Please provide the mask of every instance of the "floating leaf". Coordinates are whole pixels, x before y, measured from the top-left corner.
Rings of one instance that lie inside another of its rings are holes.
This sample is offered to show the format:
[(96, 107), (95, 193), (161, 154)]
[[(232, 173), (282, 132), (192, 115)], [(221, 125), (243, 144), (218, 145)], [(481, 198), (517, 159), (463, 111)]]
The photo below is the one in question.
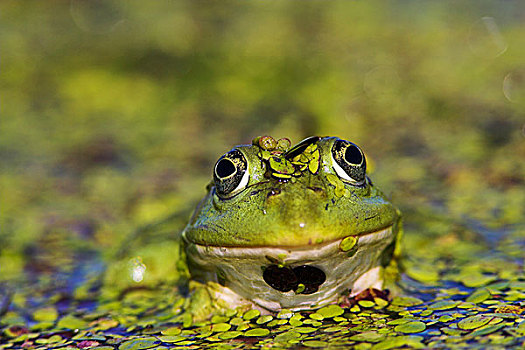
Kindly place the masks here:
[(333, 318), (341, 315), (345, 312), (344, 311), (339, 305), (333, 304), (322, 308), (317, 311), (317, 313), (321, 315), (325, 318)]
[(263, 324), (268, 322), (272, 320), (273, 318), (273, 316), (271, 315), (263, 315), (259, 317), (256, 322), (258, 324)]
[(244, 333), (244, 336), (251, 337), (260, 337), (268, 335), (271, 332), (267, 329), (263, 328), (255, 328), (249, 330)]
[(316, 312), (311, 314), (310, 313), (309, 317), (315, 320), (323, 320), (324, 318), (325, 317), (321, 314)]
[(230, 331), (226, 332), (219, 334), (219, 338), (225, 340), (232, 339), (240, 336), (244, 334), (243, 333), (239, 331)]
[(487, 288), (479, 288), (470, 295), (465, 301), (477, 304), (475, 303), (480, 303), (488, 299), (491, 295)]
[(439, 271), (435, 269), (436, 268), (432, 266), (420, 265), (416, 265), (418, 266), (413, 266), (406, 270), (406, 274), (412, 278), (421, 282), (426, 283), (433, 283), (439, 280)]
[(406, 333), (418, 333), (423, 331), (427, 328), (426, 327), (425, 323), (418, 321), (411, 321), (413, 322), (408, 322), (397, 326), (393, 329), (397, 332)]
[(306, 340), (308, 341), (303, 341), (302, 344), (303, 345), (307, 347), (318, 348), (326, 348), (329, 344), (328, 342), (316, 340)]
[(329, 327), (321, 329), (320, 329), (322, 332), (329, 333), (339, 332), (344, 330), (347, 328), (340, 326), (331, 326), (333, 327)]
[(451, 321), (455, 319), (455, 318), (449, 315), (442, 315), (438, 320), (440, 321), (438, 322), (446, 323)]
[(442, 332), (448, 335), (455, 336), (459, 336), (465, 333), (465, 332), (459, 329), (445, 327), (440, 329)]
[(277, 335), (276, 337), (275, 335), (274, 341), (278, 343), (281, 342), (286, 342), (293, 339), (297, 339), (301, 337), (301, 333), (294, 331), (296, 330), (292, 330)]
[(37, 310), (33, 313), (33, 317), (36, 321), (43, 322), (53, 322), (57, 319), (58, 315), (58, 313), (56, 309), (52, 307), (45, 307), (47, 308), (42, 308)]
[[(312, 174), (316, 174), (319, 168), (320, 160), (320, 153), (318, 149), (314, 149), (316, 150), (311, 153), (311, 158), (308, 164), (308, 168), (309, 170)], [(316, 145), (313, 146), (317, 147)]]
[(86, 327), (87, 326), (87, 322), (79, 318), (72, 315), (66, 315), (60, 319), (57, 325), (57, 328), (62, 328), (74, 330), (77, 329), (82, 329)]
[(412, 319), (406, 318), (399, 318), (387, 322), (388, 325), (399, 325), (407, 323), (413, 321)]
[(4, 332), (8, 337), (13, 338), (17, 337), (23, 334), (27, 334), (29, 331), (26, 327), (18, 325), (14, 325), (5, 329)]
[(422, 311), (419, 315), (422, 317), (425, 317), (431, 315), (433, 312), (433, 310), (426, 310)]
[(178, 335), (181, 333), (181, 329), (177, 327), (172, 327), (165, 329), (161, 331), (161, 334), (168, 336), (171, 336)]
[(392, 349), (400, 347), (406, 347), (420, 349), (427, 347), (422, 343), (423, 337), (419, 336), (399, 336), (397, 337), (390, 337), (380, 342), (375, 344), (372, 348), (374, 350), (383, 350)]
[(412, 297), (395, 297), (392, 301), (392, 303), (390, 304), (397, 306), (413, 306), (418, 305), (423, 303), (424, 302), (420, 299)]
[(281, 311), (277, 314), (277, 318), (284, 319), (288, 319), (292, 317), (293, 316), (293, 312), (288, 309), (281, 309)]
[(459, 301), (447, 300), (443, 300), (434, 303), (428, 306), (428, 309), (433, 310), (444, 310), (451, 309), (455, 307), (460, 303)]
[(243, 318), (246, 320), (250, 320), (254, 318), (259, 316), (261, 314), (259, 310), (256, 309), (252, 309), (243, 314)]
[(373, 301), (365, 300), (361, 300), (357, 302), (359, 303), (358, 304), (362, 307), (366, 308), (370, 308), (376, 305), (375, 304)]
[(119, 322), (115, 320), (111, 319), (105, 319), (97, 322), (96, 327), (97, 328), (101, 330), (106, 330), (117, 327), (119, 324)]
[(460, 329), (467, 330), (478, 328), (482, 326), (487, 324), (492, 318), (493, 317), (488, 317), (481, 315), (476, 315), (469, 317), (465, 318), (458, 322), (458, 326)]
[(211, 323), (223, 323), (228, 322), (230, 318), (222, 315), (213, 315), (211, 319)]
[(493, 333), (501, 329), (506, 326), (503, 324), (498, 324), (496, 325), (488, 325), (478, 328), (470, 334), (470, 336), (475, 337), (476, 337)]
[(369, 332), (364, 332), (354, 335), (349, 338), (351, 340), (363, 342), (371, 342), (373, 343), (378, 342), (382, 340), (386, 337), (386, 334), (381, 334), (375, 331), (367, 331)]
[(158, 339), (163, 342), (168, 343), (174, 343), (186, 340), (186, 337), (177, 335), (168, 335), (166, 336), (159, 336)]
[(272, 156), (269, 160), (269, 164), (271, 169), (276, 173), (284, 175), (290, 175), (294, 173), (295, 172), (295, 168), (293, 164), (289, 161), (286, 159), (282, 157)]
[(301, 333), (311, 333), (317, 331), (317, 328), (309, 327), (298, 327), (294, 328), (295, 331)]
[(479, 287), (484, 285), (496, 279), (496, 276), (488, 275), (484, 275), (480, 273), (471, 273), (464, 276), (463, 276), (461, 281), (465, 286), (470, 287)]
[(212, 331), (215, 332), (224, 332), (228, 331), (231, 327), (231, 325), (227, 323), (218, 323), (212, 325)]
[(129, 340), (124, 342), (120, 345), (118, 349), (121, 350), (136, 350), (149, 349), (155, 346), (156, 342), (151, 340), (135, 339), (131, 340)]

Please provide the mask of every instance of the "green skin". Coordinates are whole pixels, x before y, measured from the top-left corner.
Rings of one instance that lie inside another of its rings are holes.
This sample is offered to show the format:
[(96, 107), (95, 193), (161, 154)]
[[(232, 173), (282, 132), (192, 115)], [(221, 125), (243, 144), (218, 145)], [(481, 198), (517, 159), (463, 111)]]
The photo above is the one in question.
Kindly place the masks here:
[[(259, 146), (236, 146), (248, 159), (250, 178), (246, 188), (231, 199), (221, 199), (212, 186), (199, 205), (185, 231), (185, 237), (191, 242), (214, 246), (304, 246), (338, 239), (351, 235), (358, 235), (379, 230), (392, 225), (398, 218), (397, 210), (385, 197), (378, 187), (367, 185), (361, 188), (345, 183), (345, 187), (352, 193), (350, 198), (342, 197), (338, 198), (334, 193), (335, 188), (326, 178), (327, 173), (335, 174), (331, 165), (330, 147), (332, 139), (326, 139), (318, 143), (322, 150), (321, 168), (316, 175), (307, 172), (293, 181), (284, 182), (278, 179), (264, 177), (265, 169), (258, 156)], [(272, 191), (281, 193), (271, 196)]]
[[(209, 187), (208, 192), (196, 209), (182, 236), (192, 277), (200, 276), (201, 268), (192, 263), (190, 246), (237, 248), (273, 247), (296, 249), (310, 249), (351, 236), (358, 237), (392, 227), (394, 238), (387, 253), (380, 256), (383, 271), (390, 271), (389, 281), (396, 277), (395, 259), (399, 252), (400, 213), (387, 199), (383, 193), (366, 178), (363, 184), (358, 186), (339, 176), (333, 164), (332, 147), (338, 138), (317, 138), (318, 160), (312, 155), (306, 162), (313, 163), (313, 168), (302, 169), (290, 177), (289, 162), (281, 169), (268, 161), (268, 150), (284, 160), (285, 149), (272, 148), (276, 145), (271, 142), (269, 148), (256, 138), (253, 145), (245, 145), (236, 147), (244, 156), (247, 162), (248, 181), (246, 185), (236, 189), (230, 198), (223, 198), (218, 194), (214, 183)], [(215, 281), (207, 281), (205, 277), (198, 282), (192, 282), (193, 295), (189, 310), (198, 318), (206, 317), (211, 311), (211, 305), (221, 308), (230, 308), (238, 305), (224, 304), (214, 299), (212, 290), (220, 288)]]

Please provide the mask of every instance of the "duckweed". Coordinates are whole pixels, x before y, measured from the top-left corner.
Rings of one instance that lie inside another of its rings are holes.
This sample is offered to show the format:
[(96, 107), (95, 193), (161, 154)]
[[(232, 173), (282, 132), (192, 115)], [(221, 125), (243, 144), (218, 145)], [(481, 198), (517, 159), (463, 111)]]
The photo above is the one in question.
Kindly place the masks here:
[(473, 329), (478, 328), (485, 325), (491, 321), (494, 318), (481, 315), (477, 315), (469, 317), (463, 319), (458, 322), (458, 328), (465, 330), (469, 330)]
[(243, 317), (245, 320), (249, 320), (253, 319), (261, 314), (259, 310), (255, 309), (253, 309), (244, 313)]
[(271, 315), (262, 315), (257, 319), (256, 323), (260, 325), (260, 324), (264, 324), (271, 321), (273, 318), (273, 316)]
[(357, 302), (359, 303), (358, 304), (362, 307), (366, 308), (370, 308), (376, 305), (375, 304), (373, 301), (365, 300), (361, 300)]
[(396, 326), (394, 329), (396, 332), (407, 333), (418, 333), (424, 331), (426, 328), (426, 324), (420, 321), (411, 321)]
[(124, 342), (120, 345), (118, 349), (121, 350), (136, 350), (149, 349), (155, 347), (156, 343), (155, 341), (151, 340), (137, 339), (133, 339), (135, 340), (129, 340)]
[(321, 315), (324, 318), (334, 318), (343, 314), (345, 310), (338, 305), (334, 304), (322, 308), (317, 311), (317, 313)]
[(226, 340), (235, 338), (241, 336), (243, 333), (240, 331), (229, 331), (227, 332), (221, 333), (218, 337), (221, 339)]
[(249, 330), (244, 333), (244, 336), (251, 337), (261, 337), (266, 336), (271, 332), (267, 329), (263, 328), (255, 328)]
[(52, 307), (45, 307), (47, 308), (43, 308), (36, 310), (33, 314), (33, 316), (34, 320), (42, 322), (52, 322), (56, 320), (58, 316), (58, 313), (56, 309)]

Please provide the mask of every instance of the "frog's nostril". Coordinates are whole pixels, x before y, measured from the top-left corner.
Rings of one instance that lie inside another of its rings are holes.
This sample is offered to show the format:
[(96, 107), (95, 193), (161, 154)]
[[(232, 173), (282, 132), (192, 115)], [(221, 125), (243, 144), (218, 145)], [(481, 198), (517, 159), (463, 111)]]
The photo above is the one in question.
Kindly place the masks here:
[(263, 278), (266, 283), (274, 289), (283, 292), (287, 292), (291, 290), (297, 290), (297, 294), (311, 294), (316, 292), (326, 279), (325, 273), (320, 269), (316, 267), (304, 265), (296, 267), (292, 269), (288, 267), (281, 267), (277, 265), (270, 265), (265, 268), (263, 274)]

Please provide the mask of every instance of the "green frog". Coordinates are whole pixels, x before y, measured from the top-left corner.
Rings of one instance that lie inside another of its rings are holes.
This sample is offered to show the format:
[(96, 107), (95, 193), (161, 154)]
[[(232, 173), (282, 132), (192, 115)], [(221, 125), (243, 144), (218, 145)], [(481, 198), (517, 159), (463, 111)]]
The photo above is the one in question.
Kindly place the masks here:
[(230, 309), (256, 309), (268, 313), (286, 309), (293, 311), (316, 309), (332, 303), (343, 302), (369, 289), (395, 289), (398, 275), (397, 264), (400, 253), (401, 214), (367, 176), (365, 154), (356, 144), (334, 137), (309, 137), (292, 147), (289, 140), (264, 136), (254, 139), (251, 145), (237, 146), (219, 158), (213, 169), (213, 178), (206, 195), (198, 205), (186, 227), (178, 234), (174, 234), (185, 219), (184, 210), (140, 228), (127, 237), (114, 256), (104, 275), (102, 300), (111, 300), (144, 290), (169, 290), (182, 317), (190, 316), (195, 320), (201, 320)]
[(193, 294), (189, 308), (192, 313), (205, 317), (214, 308), (253, 307), (270, 313), (285, 309), (293, 311), (315, 309), (356, 295), (370, 288), (383, 289), (397, 277), (397, 259), (400, 252), (401, 214), (367, 176), (365, 154), (355, 143), (334, 137), (309, 137), (292, 147), (289, 140), (263, 136), (254, 139), (251, 145), (237, 146), (219, 158), (213, 169), (213, 178), (206, 195), (198, 205), (181, 236), (187, 267), (191, 276), (190, 288)]

